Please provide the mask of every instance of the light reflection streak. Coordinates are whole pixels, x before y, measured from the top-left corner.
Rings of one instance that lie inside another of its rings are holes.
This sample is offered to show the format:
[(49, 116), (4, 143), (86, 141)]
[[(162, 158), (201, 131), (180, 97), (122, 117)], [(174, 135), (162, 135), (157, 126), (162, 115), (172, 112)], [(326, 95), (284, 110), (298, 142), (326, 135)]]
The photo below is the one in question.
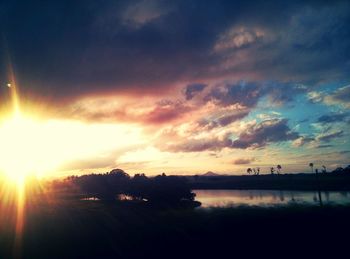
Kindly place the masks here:
[(25, 218), (25, 178), (23, 178), (17, 181), (17, 196), (16, 219), (15, 234), (14, 247), (13, 245), (14, 250), (13, 252), (14, 258), (21, 258), (22, 246), (23, 234)]
[[(21, 258), (23, 235), (25, 219), (25, 202), (26, 198), (25, 181), (25, 176), (24, 172), (13, 172), (21, 177), (17, 177), (15, 182), (14, 189), (10, 188), (6, 188), (8, 193), (6, 195), (4, 200), (0, 200), (1, 203), (6, 202), (1, 206), (8, 206), (12, 207), (14, 204), (10, 204), (7, 202), (15, 202), (15, 211), (14, 209), (15, 214), (9, 214), (13, 217), (15, 217), (13, 252), (13, 258)], [(12, 117), (15, 119), (21, 117), (20, 104), (16, 81), (12, 65), (8, 55), (8, 77), (9, 81), (7, 85), (10, 90), (10, 96), (12, 108)], [(12, 196), (11, 192), (15, 192), (15, 199), (7, 200), (6, 196)], [(11, 186), (11, 180), (7, 178), (7, 187)]]

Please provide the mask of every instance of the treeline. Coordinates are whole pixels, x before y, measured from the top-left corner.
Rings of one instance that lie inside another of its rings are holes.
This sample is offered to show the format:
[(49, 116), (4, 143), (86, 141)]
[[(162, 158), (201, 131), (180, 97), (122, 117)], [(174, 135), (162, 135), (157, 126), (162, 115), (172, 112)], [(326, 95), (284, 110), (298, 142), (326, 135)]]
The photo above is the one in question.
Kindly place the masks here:
[(78, 176), (72, 176), (66, 179), (63, 186), (69, 186), (78, 189), (81, 194), (88, 198), (96, 198), (105, 201), (114, 201), (117, 199), (129, 199), (157, 204), (168, 205), (172, 205), (182, 203), (189, 203), (194, 202), (195, 195), (191, 190), (187, 179), (182, 177), (161, 175), (153, 177), (148, 177), (143, 174), (137, 174), (133, 177), (130, 177), (127, 173), (120, 169), (116, 169), (104, 174), (93, 174)]
[(235, 176), (214, 176), (210, 177), (202, 176), (196, 176), (188, 177), (188, 179), (192, 189), (238, 189), (283, 190), (313, 190), (336, 191), (350, 191), (350, 173), (344, 170), (339, 173), (335, 173), (303, 174), (287, 174), (273, 175), (269, 174), (248, 176), (249, 175)]

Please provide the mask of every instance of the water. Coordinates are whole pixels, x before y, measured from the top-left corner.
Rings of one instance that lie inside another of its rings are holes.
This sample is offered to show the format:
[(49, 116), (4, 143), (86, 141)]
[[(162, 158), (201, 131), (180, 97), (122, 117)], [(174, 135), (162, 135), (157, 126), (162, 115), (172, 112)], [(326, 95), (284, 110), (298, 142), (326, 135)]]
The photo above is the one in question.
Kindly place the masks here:
[[(251, 206), (260, 206), (264, 207), (293, 204), (312, 205), (320, 204), (319, 196), (317, 191), (290, 191), (268, 190), (193, 190), (196, 194), (196, 200), (201, 202), (203, 208), (214, 207), (222, 207)], [(326, 205), (350, 205), (350, 192), (348, 191), (343, 192), (333, 191), (321, 192), (322, 203)]]

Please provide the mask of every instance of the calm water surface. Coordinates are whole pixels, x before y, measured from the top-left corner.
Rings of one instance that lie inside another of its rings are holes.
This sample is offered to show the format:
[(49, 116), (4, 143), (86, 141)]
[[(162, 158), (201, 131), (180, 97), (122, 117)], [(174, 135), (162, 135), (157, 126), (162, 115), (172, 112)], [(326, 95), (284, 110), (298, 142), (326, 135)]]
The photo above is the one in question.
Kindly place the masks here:
[[(317, 191), (290, 191), (268, 190), (193, 190), (196, 194), (196, 200), (202, 203), (202, 208), (215, 207), (232, 207), (245, 205), (246, 206), (272, 206), (294, 204), (314, 205), (319, 204), (319, 196)], [(342, 192), (330, 191), (328, 192), (321, 192), (321, 199), (323, 204), (344, 205), (350, 205), (350, 191)]]

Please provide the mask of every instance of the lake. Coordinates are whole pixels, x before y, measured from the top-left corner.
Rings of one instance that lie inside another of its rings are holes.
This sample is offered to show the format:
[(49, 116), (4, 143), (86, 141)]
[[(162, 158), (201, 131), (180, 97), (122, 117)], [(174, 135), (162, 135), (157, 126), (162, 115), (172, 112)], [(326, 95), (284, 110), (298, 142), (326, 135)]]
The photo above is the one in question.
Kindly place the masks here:
[[(201, 208), (220, 207), (252, 206), (261, 206), (266, 207), (273, 206), (294, 204), (311, 205), (316, 205), (320, 203), (318, 191), (290, 191), (268, 190), (193, 190), (196, 194), (196, 200), (202, 202)], [(323, 204), (342, 205), (350, 205), (350, 191), (345, 191), (341, 192), (337, 191), (329, 191), (325, 192), (321, 192), (321, 199)]]

